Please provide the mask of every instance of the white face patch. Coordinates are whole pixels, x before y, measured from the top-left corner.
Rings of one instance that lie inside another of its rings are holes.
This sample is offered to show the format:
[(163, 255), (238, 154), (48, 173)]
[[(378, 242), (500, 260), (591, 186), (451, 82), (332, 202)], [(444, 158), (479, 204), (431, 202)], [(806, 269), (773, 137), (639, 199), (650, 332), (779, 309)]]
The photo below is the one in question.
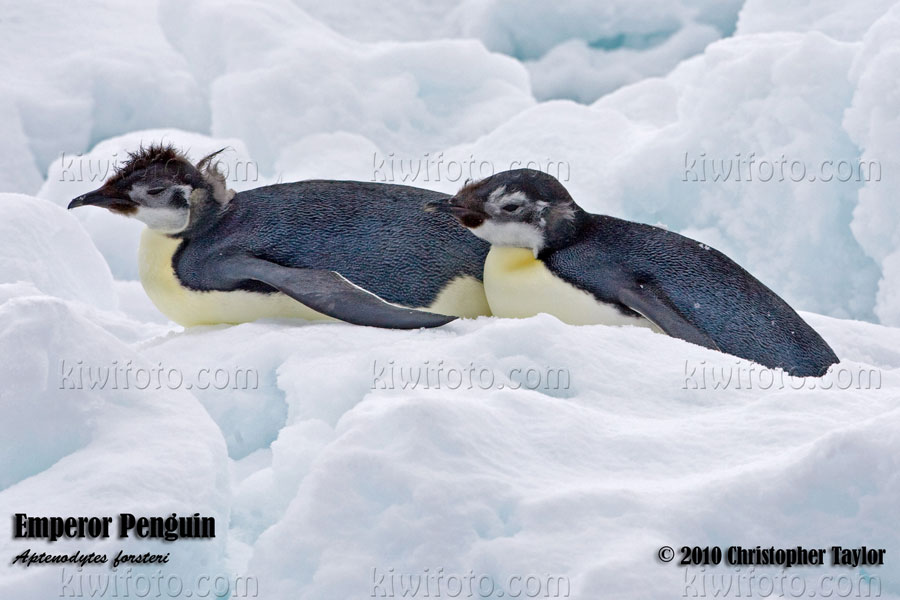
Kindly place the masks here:
[(519, 222), (513, 222), (497, 223), (489, 219), (483, 222), (479, 227), (470, 229), (475, 235), (496, 246), (527, 248), (532, 249), (536, 256), (544, 245), (544, 239), (541, 231), (533, 226)]
[(190, 215), (188, 209), (162, 208), (152, 208), (141, 206), (133, 216), (143, 222), (150, 228), (163, 233), (177, 233), (182, 231), (187, 227)]
[(498, 207), (501, 207), (507, 204), (513, 204), (521, 206), (528, 202), (528, 197), (523, 192), (518, 191), (507, 194), (502, 193), (507, 189), (503, 186), (491, 193), (488, 198), (489, 203), (493, 204)]
[(185, 198), (189, 198), (194, 190), (188, 185), (171, 186), (158, 194), (154, 195), (149, 193), (149, 188), (144, 185), (136, 185), (130, 190), (129, 195), (138, 205), (138, 209), (133, 216), (144, 223), (150, 228), (163, 233), (171, 234), (180, 232), (187, 228), (190, 218), (190, 211), (188, 207), (174, 207), (170, 205), (169, 200), (176, 190), (180, 190)]

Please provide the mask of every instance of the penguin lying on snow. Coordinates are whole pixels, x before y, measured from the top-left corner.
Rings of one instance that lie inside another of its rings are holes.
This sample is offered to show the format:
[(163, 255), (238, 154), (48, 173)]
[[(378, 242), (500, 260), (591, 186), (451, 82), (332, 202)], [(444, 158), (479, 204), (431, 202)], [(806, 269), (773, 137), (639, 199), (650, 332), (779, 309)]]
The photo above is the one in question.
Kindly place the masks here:
[(68, 208), (92, 205), (139, 219), (147, 225), (140, 245), (140, 277), (147, 294), (165, 315), (183, 325), (245, 322), (266, 317), (333, 318), (357, 324), (400, 329), (441, 326), (457, 316), (472, 317), (489, 313), (481, 281), (488, 245), (454, 226), (450, 215), (427, 215), (420, 209), (424, 201), (446, 198), (445, 194), (404, 186), (361, 182), (311, 181), (267, 186), (235, 194), (225, 188), (225, 180), (212, 163), (215, 153), (194, 164), (170, 146), (151, 146), (129, 155), (129, 160), (99, 189), (72, 200)]
[(787, 303), (729, 258), (708, 246), (664, 229), (583, 211), (554, 177), (538, 171), (524, 169), (503, 172), (462, 188), (454, 198), (429, 201), (425, 210), (452, 214), (475, 235), (493, 244), (485, 263), (484, 284), (490, 309), (496, 316), (523, 317), (546, 312), (574, 325), (591, 323), (653, 325), (671, 336), (753, 361), (769, 367), (779, 367), (796, 376), (820, 376), (839, 359), (829, 346)]

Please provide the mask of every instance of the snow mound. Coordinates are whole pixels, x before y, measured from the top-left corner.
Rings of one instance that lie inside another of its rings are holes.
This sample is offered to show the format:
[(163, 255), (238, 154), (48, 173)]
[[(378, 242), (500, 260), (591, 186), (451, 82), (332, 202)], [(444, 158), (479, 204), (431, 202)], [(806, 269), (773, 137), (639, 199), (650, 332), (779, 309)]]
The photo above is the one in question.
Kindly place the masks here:
[[(263, 8), (236, 0), (222, 5), (206, 2), (162, 2), (161, 19), (194, 70), (215, 77), (210, 86), (213, 136), (241, 138), (268, 174), (277, 159), (280, 150), (308, 135), (340, 130), (378, 140), (378, 146), (400, 150), (436, 148), (481, 135), (532, 103), (526, 70), (513, 59), (488, 53), (481, 44), (470, 40), (440, 40), (403, 44), (393, 43), (363, 44), (340, 37), (286, 0)], [(244, 36), (228, 35), (235, 28), (250, 32)]]
[(591, 103), (602, 96), (623, 86), (653, 76), (665, 75), (685, 58), (701, 53), (708, 44), (722, 37), (722, 33), (713, 26), (701, 24), (688, 24), (646, 47), (631, 47), (623, 45), (609, 50), (597, 49), (585, 40), (576, 39), (559, 44), (538, 59), (527, 63), (532, 79), (532, 87), (536, 98), (544, 100), (554, 98), (568, 98), (584, 103)]
[(560, 98), (591, 102), (610, 91), (645, 77), (665, 74), (681, 60), (701, 52), (707, 44), (733, 32), (743, 0), (712, 2), (705, 0), (680, 0), (676, 2), (660, 2), (656, 0), (619, 0), (601, 3), (572, 0), (550, 4), (532, 1), (470, 0), (461, 3), (439, 2), (422, 3), (406, 1), (384, 6), (352, 0), (342, 0), (326, 3), (297, 0), (303, 9), (336, 31), (352, 39), (369, 42), (393, 40), (414, 41), (464, 37), (479, 39), (489, 50), (515, 57), (528, 68), (535, 97), (540, 100)]
[[(618, 110), (648, 129), (639, 147), (621, 157), (608, 186), (619, 192), (626, 217), (650, 223), (658, 222), (722, 250), (799, 308), (840, 316), (872, 319), (879, 270), (848, 227), (868, 170), (859, 165), (860, 151), (841, 125), (854, 90), (847, 78), (857, 47), (835, 41), (819, 33), (791, 34), (778, 33), (730, 38), (711, 45), (702, 56), (683, 63), (662, 82), (645, 81), (602, 98), (594, 107)], [(823, 278), (822, 265), (827, 265), (828, 275)]]
[[(0, 443), (5, 460), (0, 471), (0, 503), (10, 513), (23, 511), (34, 516), (71, 515), (118, 515), (121, 511), (144, 516), (190, 515), (195, 512), (214, 517), (220, 530), (227, 529), (229, 507), (228, 474), (225, 450), (221, 435), (202, 407), (188, 393), (137, 388), (143, 384), (136, 372), (154, 367), (133, 349), (87, 318), (81, 305), (46, 296), (11, 299), (0, 305), (0, 376), (4, 382), (3, 401), (5, 416), (0, 425)], [(60, 554), (99, 552), (111, 558), (121, 549), (126, 553), (164, 553), (173, 551), (168, 544), (113, 537), (103, 540), (22, 541), (3, 536), (0, 551), (10, 558), (28, 549)], [(204, 543), (179, 545), (176, 559), (166, 565), (166, 572), (190, 580), (224, 571), (226, 535)], [(27, 568), (9, 566), (0, 578), (0, 592), (4, 597), (41, 598), (60, 595), (60, 570), (44, 566)], [(123, 389), (129, 376), (131, 389)]]
[[(4, 136), (0, 149), (0, 164), (5, 171), (13, 165), (29, 162), (42, 174), (61, 151), (82, 151), (108, 137), (129, 131), (162, 126), (199, 130), (208, 128), (210, 120), (208, 104), (182, 57), (174, 50), (157, 24), (156, 3), (151, 1), (133, 7), (110, 1), (95, 2), (91, 10), (60, 0), (52, 0), (39, 6), (13, 5), (4, 8), (4, 48), (18, 48), (18, 52), (4, 51), (0, 57), (0, 96), (15, 108), (9, 114), (6, 102), (2, 105), (4, 128), (21, 135)], [(35, 192), (38, 183), (28, 169), (21, 178), (14, 178), (15, 191)], [(1, 178), (4, 190), (9, 182)]]
[(535, 96), (541, 100), (564, 98), (590, 102), (619, 87), (646, 77), (665, 74), (680, 61), (702, 51), (709, 42), (732, 34), (743, 0), (720, 2), (685, 0), (661, 2), (655, 0), (606, 2), (602, 3), (580, 0), (549, 4), (537, 1), (523, 2), (503, 0), (469, 1), (459, 9), (463, 34), (480, 38), (489, 49), (511, 55), (527, 63), (532, 79)]
[(900, 86), (892, 75), (900, 66), (900, 3), (869, 30), (863, 41), (861, 52), (855, 58), (850, 76), (857, 86), (851, 104), (845, 113), (844, 126), (852, 138), (862, 150), (862, 160), (880, 163), (883, 177), (868, 182), (858, 191), (859, 202), (854, 209), (850, 227), (863, 250), (883, 268), (876, 298), (875, 313), (884, 324), (900, 325), (900, 210), (896, 202), (900, 189), (900, 177), (894, 167), (900, 160), (896, 142), (900, 133)]
[(737, 35), (777, 31), (795, 31), (799, 32), (816, 31), (822, 32), (835, 39), (845, 41), (859, 41), (872, 24), (896, 4), (897, 0), (872, 0), (850, 3), (837, 0), (803, 0), (787, 3), (776, 0), (746, 0), (740, 12), (736, 31)]
[(101, 308), (116, 308), (112, 277), (108, 266), (79, 223), (63, 210), (46, 201), (18, 194), (0, 194), (0, 285), (8, 286), (22, 283), (29, 284), (21, 292), (27, 295), (37, 292), (62, 298), (82, 301)]
[[(635, 589), (657, 598), (681, 589), (682, 572), (664, 568), (649, 582), (645, 574), (661, 544), (740, 544), (747, 530), (772, 544), (832, 544), (834, 539), (859, 539), (889, 548), (900, 540), (900, 528), (884, 525), (900, 490), (895, 461), (900, 439), (889, 432), (900, 423), (896, 392), (900, 379), (897, 329), (806, 315), (842, 355), (841, 375), (777, 385), (747, 374), (747, 363), (638, 328), (571, 327), (545, 315), (525, 320), (478, 319), (424, 332), (390, 332), (328, 324), (257, 323), (169, 337), (153, 347), (155, 356), (183, 355), (200, 344), (224, 364), (252, 364), (260, 367), (261, 380), (274, 382), (256, 402), (263, 416), (250, 420), (252, 408), (240, 395), (204, 399), (228, 439), (266, 422), (272, 441), (249, 454), (235, 452), (232, 543), (249, 559), (245, 569), (259, 576), (271, 597), (354, 598), (379, 592), (380, 575), (442, 570), (448, 574), (484, 573), (500, 586), (515, 574), (551, 573), (568, 577), (572, 598), (587, 598), (603, 583), (614, 597), (633, 597)], [(743, 385), (713, 388), (715, 373), (742, 372)], [(886, 594), (900, 590), (900, 578), (879, 569)], [(272, 420), (264, 406), (274, 397), (286, 405), (281, 417)], [(805, 572), (810, 576), (845, 572), (828, 568)], [(876, 370), (849, 385), (843, 375), (872, 372)], [(874, 470), (854, 467), (865, 460)], [(530, 371), (530, 384), (517, 376)]]

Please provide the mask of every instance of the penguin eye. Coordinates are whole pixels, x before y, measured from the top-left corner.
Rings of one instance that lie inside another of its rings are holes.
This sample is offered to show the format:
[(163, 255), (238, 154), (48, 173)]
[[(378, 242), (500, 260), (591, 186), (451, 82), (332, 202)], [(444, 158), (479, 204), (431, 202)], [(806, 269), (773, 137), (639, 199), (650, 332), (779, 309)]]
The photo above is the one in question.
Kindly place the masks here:
[(167, 189), (164, 187), (158, 187), (156, 188), (152, 188), (148, 190), (147, 189), (147, 193), (154, 196), (158, 195)]
[(501, 207), (504, 211), (509, 212), (514, 212), (519, 209), (519, 205), (509, 203), (511, 204), (506, 204)]

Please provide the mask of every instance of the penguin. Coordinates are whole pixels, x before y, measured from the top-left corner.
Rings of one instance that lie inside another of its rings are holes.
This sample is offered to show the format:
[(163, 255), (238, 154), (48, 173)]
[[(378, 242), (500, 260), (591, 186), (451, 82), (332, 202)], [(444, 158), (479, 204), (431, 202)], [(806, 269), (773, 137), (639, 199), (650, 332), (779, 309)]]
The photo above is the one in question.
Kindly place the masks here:
[(544, 311), (572, 324), (646, 325), (677, 338), (801, 376), (821, 376), (839, 359), (826, 342), (781, 298), (727, 256), (710, 247), (666, 229), (587, 212), (578, 206), (560, 181), (541, 171), (521, 169), (502, 172), (465, 186), (451, 199), (436, 199), (424, 205), (427, 211), (451, 214), (467, 229), (492, 245), (484, 268), (484, 285), (490, 309), (496, 317), (527, 317)]
[(92, 205), (145, 222), (139, 250), (139, 277), (148, 296), (167, 317), (184, 326), (246, 322), (258, 319), (283, 317), (335, 320), (361, 325), (402, 329), (440, 326), (457, 318), (490, 314), (482, 284), (484, 260), (490, 245), (456, 227), (450, 215), (427, 215), (420, 209), (423, 202), (447, 198), (443, 193), (392, 184), (317, 180), (271, 185), (237, 193), (226, 188), (224, 177), (213, 162), (221, 150), (193, 164), (185, 154), (168, 145), (151, 145), (129, 154), (127, 161), (98, 189), (71, 200), (68, 209)]

